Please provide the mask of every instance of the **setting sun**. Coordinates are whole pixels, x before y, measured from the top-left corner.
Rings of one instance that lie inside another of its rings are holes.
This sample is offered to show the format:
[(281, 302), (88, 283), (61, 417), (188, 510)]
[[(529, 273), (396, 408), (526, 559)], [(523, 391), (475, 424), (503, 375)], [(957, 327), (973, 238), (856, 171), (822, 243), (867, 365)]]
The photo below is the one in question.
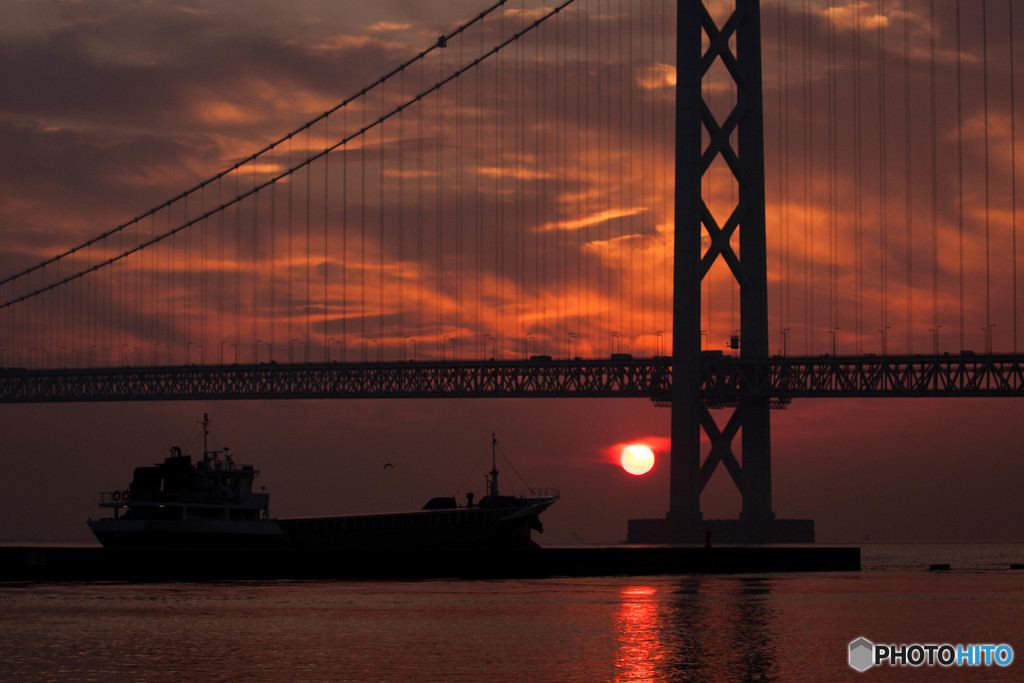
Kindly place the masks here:
[(650, 471), (654, 465), (655, 459), (654, 453), (648, 446), (641, 444), (632, 444), (625, 447), (622, 452), (621, 459), (621, 464), (624, 470), (633, 475), (643, 475)]

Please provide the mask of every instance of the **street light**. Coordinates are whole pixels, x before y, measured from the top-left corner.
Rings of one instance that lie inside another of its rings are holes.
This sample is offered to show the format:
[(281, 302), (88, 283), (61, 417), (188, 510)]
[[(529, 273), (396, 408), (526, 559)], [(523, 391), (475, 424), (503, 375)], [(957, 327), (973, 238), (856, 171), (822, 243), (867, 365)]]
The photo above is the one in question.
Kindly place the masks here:
[(835, 327), (828, 331), (832, 337), (832, 357), (836, 356), (837, 338), (838, 334), (837, 334), (840, 329), (839, 327)]
[(992, 352), (992, 330), (996, 325), (995, 323), (991, 323), (986, 327), (981, 329), (985, 336), (985, 353), (989, 356)]
[(886, 340), (887, 334), (887, 330), (892, 328), (890, 326), (886, 326), (882, 329), (878, 330), (881, 334), (882, 346), (882, 356), (886, 356), (887, 354)]
[(788, 334), (791, 328), (784, 328), (781, 332), (783, 339), (783, 356), (788, 358)]
[(934, 337), (934, 353), (937, 357), (939, 354), (939, 335), (938, 331), (943, 325), (938, 325), (933, 329), (929, 328), (929, 331), (933, 333)]

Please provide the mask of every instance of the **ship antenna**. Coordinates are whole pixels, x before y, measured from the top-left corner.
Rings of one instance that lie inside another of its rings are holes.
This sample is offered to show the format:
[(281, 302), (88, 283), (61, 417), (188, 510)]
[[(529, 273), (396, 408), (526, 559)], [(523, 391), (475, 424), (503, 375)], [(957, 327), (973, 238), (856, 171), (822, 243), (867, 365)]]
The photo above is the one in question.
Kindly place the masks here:
[(209, 432), (209, 421), (208, 414), (204, 412), (204, 416), (202, 424), (204, 432), (203, 435), (204, 440), (203, 449), (203, 456), (204, 462), (207, 458), (208, 454), (208, 450), (207, 439)]
[(498, 471), (496, 468), (496, 449), (498, 442), (495, 433), (492, 432), (492, 465), (489, 496), (498, 496)]

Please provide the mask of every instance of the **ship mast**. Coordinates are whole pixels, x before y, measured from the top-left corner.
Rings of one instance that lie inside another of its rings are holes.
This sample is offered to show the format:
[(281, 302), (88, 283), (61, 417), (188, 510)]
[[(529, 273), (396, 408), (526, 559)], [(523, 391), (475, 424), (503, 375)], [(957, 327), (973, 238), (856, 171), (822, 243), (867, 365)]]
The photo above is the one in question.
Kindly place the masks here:
[(495, 433), (492, 432), (492, 469), (490, 472), (489, 490), (488, 495), (493, 496), (498, 496), (498, 471), (496, 468), (496, 448), (498, 444)]
[(207, 441), (209, 432), (209, 421), (208, 414), (204, 412), (204, 416), (202, 424), (203, 428), (203, 437), (204, 441), (203, 446), (203, 456), (204, 462), (207, 458), (208, 454), (208, 445)]

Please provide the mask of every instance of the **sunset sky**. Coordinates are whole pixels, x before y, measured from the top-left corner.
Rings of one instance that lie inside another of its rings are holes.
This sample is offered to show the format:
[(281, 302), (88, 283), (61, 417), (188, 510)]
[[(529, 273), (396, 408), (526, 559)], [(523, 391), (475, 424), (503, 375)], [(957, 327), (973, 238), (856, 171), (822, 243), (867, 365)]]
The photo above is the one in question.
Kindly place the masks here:
[[(77, 365), (478, 357), (657, 355), (671, 349), (673, 1), (581, 0), (437, 92), (416, 97), (546, 13), (553, 4), (514, 0), (361, 98), (355, 96), (493, 4), (488, 1), (250, 3), (0, 0), (0, 280), (128, 222), (124, 231), (0, 287), (0, 304), (30, 293), (190, 222), (196, 225), (57, 291), (0, 310), (0, 365)], [(903, 353), (1019, 351), (1015, 180), (1021, 47), (1009, 40), (1022, 20), (1006, 0), (958, 3), (948, 0), (762, 2), (770, 326), (772, 353)], [(454, 490), (482, 492), (491, 431), (531, 487), (561, 487), (564, 499), (545, 515), (546, 542), (622, 540), (627, 518), (662, 516), (667, 508), (668, 411), (643, 400), (572, 400), (255, 402), (0, 406), (0, 540), (90, 540), (83, 520), (96, 514), (97, 491), (124, 487), (134, 467), (161, 459), (209, 411), (218, 440), (260, 470), (277, 516), (405, 509)], [(1024, 475), (1014, 400), (803, 400), (773, 414), (774, 506), (777, 516), (817, 519), (818, 540), (1021, 539), (1024, 523), (1011, 509)], [(706, 347), (719, 350), (739, 326), (737, 290), (720, 262), (705, 280), (702, 323)], [(734, 204), (734, 184), (720, 159), (705, 178), (705, 200), (721, 225)], [(722, 470), (702, 496), (705, 517), (735, 517), (740, 498)], [(619, 467), (617, 445), (646, 440), (660, 457), (651, 473), (633, 477)], [(713, 67), (704, 96), (721, 122), (735, 98), (720, 64)], [(214, 208), (280, 175), (278, 182), (219, 212)], [(160, 210), (149, 211), (224, 171), (224, 176)], [(306, 129), (300, 128), (350, 97), (354, 101)], [(285, 172), (328, 147), (334, 151), (293, 173)], [(404, 113), (353, 136), (400, 106)]]

